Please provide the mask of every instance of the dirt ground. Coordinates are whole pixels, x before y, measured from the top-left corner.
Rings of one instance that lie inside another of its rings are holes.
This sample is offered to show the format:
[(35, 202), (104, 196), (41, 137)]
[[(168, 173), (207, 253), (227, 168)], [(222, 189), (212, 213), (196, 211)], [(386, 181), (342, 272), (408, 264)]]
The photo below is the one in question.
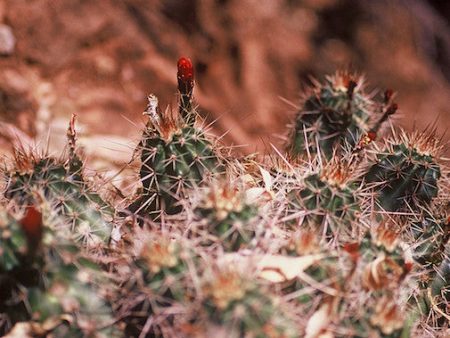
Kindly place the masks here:
[(99, 166), (108, 167), (108, 163), (119, 165), (128, 161), (144, 120), (142, 115), (148, 93), (156, 93), (162, 106), (174, 104), (176, 85), (176, 62), (179, 56), (190, 56), (196, 67), (196, 98), (201, 112), (208, 121), (216, 121), (212, 127), (213, 132), (224, 137), (224, 143), (247, 146), (239, 148), (242, 152), (265, 151), (271, 142), (278, 145), (289, 121), (293, 118), (302, 88), (310, 83), (309, 75), (320, 78), (339, 69), (350, 69), (366, 75), (370, 88), (392, 88), (398, 92), (396, 100), (400, 108), (399, 124), (409, 129), (436, 122), (441, 135), (450, 127), (450, 7), (447, 1), (321, 0), (246, 0), (160, 0), (101, 0), (0, 0), (0, 151), (8, 152), (19, 134), (21, 142), (36, 136), (42, 146), (49, 143), (52, 150), (62, 146), (66, 127), (71, 113), (78, 113), (80, 140), (89, 156), (99, 159)]

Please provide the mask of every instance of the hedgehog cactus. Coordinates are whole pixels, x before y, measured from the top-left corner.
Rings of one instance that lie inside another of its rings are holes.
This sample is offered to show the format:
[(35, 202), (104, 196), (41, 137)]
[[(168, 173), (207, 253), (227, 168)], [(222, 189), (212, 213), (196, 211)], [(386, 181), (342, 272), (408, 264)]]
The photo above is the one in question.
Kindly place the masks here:
[(132, 207), (132, 211), (142, 214), (159, 214), (161, 209), (170, 214), (179, 212), (181, 208), (177, 204), (185, 195), (186, 190), (200, 184), (208, 175), (222, 171), (222, 165), (220, 160), (211, 140), (202, 128), (194, 126), (196, 112), (192, 109), (193, 70), (189, 68), (186, 60), (180, 58), (179, 65), (179, 72), (180, 112), (176, 114), (168, 109), (163, 114), (158, 106), (158, 100), (154, 95), (150, 95), (147, 110), (144, 114), (148, 115), (150, 120), (144, 133), (140, 144), (141, 150), (141, 165), (140, 175), (144, 190), (144, 195), (139, 202)]
[[(194, 210), (202, 225), (206, 229), (207, 237), (212, 236), (212, 241), (221, 243), (226, 250), (237, 250), (242, 246), (248, 244), (254, 236), (255, 232), (249, 221), (257, 215), (257, 207), (247, 202), (245, 196), (236, 185), (231, 182), (223, 181), (210, 186), (205, 195)], [(211, 240), (207, 240), (207, 243), (211, 244)]]
[[(363, 303), (356, 302), (352, 304), (351, 296), (343, 301), (340, 311), (345, 311), (346, 318), (342, 321), (344, 327), (354, 336), (366, 336), (383, 337), (399, 337), (403, 335), (408, 336), (410, 328), (407, 322), (406, 300), (402, 296), (402, 288), (408, 289), (409, 285), (405, 283), (405, 279), (413, 267), (402, 247), (399, 235), (393, 228), (394, 224), (383, 222), (366, 234), (360, 243), (346, 245), (345, 249), (356, 263), (351, 278), (353, 286), (352, 292), (355, 299), (364, 299)], [(364, 293), (366, 298), (362, 298)]]
[(389, 115), (393, 114), (397, 108), (395, 104), (391, 105), (392, 92), (386, 91), (382, 108), (384, 115), (376, 122), (376, 117), (373, 113), (376, 105), (364, 91), (364, 78), (343, 72), (338, 72), (333, 76), (327, 77), (324, 83), (316, 83), (310, 95), (306, 98), (296, 119), (294, 128), (289, 138), (288, 152), (293, 156), (303, 156), (310, 153), (321, 153), (327, 158), (331, 158), (335, 152), (347, 147), (354, 147), (362, 136), (370, 132), (376, 132)]
[(54, 205), (54, 210), (58, 212), (71, 226), (74, 237), (89, 246), (95, 246), (101, 243), (107, 243), (111, 237), (112, 223), (104, 219), (112, 216), (112, 209), (98, 194), (93, 191), (83, 176), (83, 163), (74, 150), (75, 142), (74, 120), (72, 119), (69, 129), (69, 137), (70, 153), (67, 161), (58, 160), (49, 156), (36, 156), (22, 152), (16, 152), (16, 169), (6, 173), (8, 182), (5, 194), (6, 198), (15, 200), (19, 204), (23, 205), (39, 203), (40, 199), (45, 199)]
[(437, 323), (438, 325), (443, 326), (443, 323), (447, 323), (448, 326), (450, 322), (450, 277), (450, 244), (446, 250), (446, 258), (441, 264), (438, 268), (434, 279), (430, 286), (430, 291), (428, 295), (430, 298), (429, 300), (435, 312)]
[(298, 303), (305, 306), (304, 311), (309, 313), (313, 307), (319, 307), (325, 304), (328, 306), (335, 302), (339, 293), (343, 286), (344, 278), (344, 274), (339, 269), (339, 259), (336, 253), (325, 249), (320, 245), (317, 233), (310, 230), (303, 230), (295, 232), (289, 240), (286, 246), (282, 248), (282, 252), (294, 257), (318, 257), (311, 260), (311, 264), (305, 268), (302, 275), (290, 280), (284, 281), (283, 293), (291, 294)]
[(370, 169), (366, 176), (367, 183), (373, 183), (374, 189), (379, 193), (378, 200), (380, 206), (387, 211), (411, 211), (415, 212), (419, 211), (421, 207), (429, 205), (437, 195), (439, 190), (438, 181), (441, 176), (440, 166), (437, 162), (437, 155), (441, 147), (432, 134), (420, 133), (415, 133), (409, 136), (404, 133), (399, 138), (395, 137), (385, 150), (377, 154), (377, 161)]
[(316, 173), (312, 173), (307, 175), (299, 187), (291, 190), (288, 194), (288, 209), (290, 213), (297, 213), (304, 210), (304, 222), (307, 226), (315, 228), (324, 226), (327, 234), (342, 232), (345, 228), (349, 229), (352, 223), (356, 218), (360, 209), (361, 198), (358, 191), (358, 186), (353, 176), (355, 173), (351, 167), (341, 163), (331, 163)]
[(359, 251), (361, 256), (359, 262), (365, 266), (362, 275), (362, 285), (368, 290), (374, 290), (389, 289), (394, 290), (400, 284), (403, 279), (410, 271), (413, 263), (406, 260), (405, 254), (400, 245), (399, 234), (394, 231), (391, 224), (384, 223), (376, 228), (372, 233), (368, 233), (361, 243)]
[(450, 238), (450, 219), (441, 217), (434, 217), (431, 215), (426, 215), (423, 219), (412, 224), (412, 229), (414, 240), (414, 257), (417, 262), (427, 268), (435, 268), (440, 265), (445, 257), (445, 251), (444, 249), (446, 244)]

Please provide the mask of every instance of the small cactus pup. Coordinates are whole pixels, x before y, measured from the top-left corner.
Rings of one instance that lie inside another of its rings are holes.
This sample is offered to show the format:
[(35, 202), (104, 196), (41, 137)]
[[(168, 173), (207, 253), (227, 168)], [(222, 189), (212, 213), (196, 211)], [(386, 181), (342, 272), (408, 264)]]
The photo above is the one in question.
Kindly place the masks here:
[(220, 245), (227, 251), (235, 251), (244, 246), (248, 246), (250, 242), (255, 236), (255, 225), (251, 222), (257, 214), (257, 206), (246, 201), (246, 198), (243, 187), (239, 188), (237, 182), (224, 179), (217, 182), (213, 182), (202, 192), (202, 196), (194, 210), (196, 217), (199, 221), (200, 225), (197, 231), (204, 232), (205, 244), (212, 245), (216, 244)]
[(181, 96), (179, 105), (181, 113), (172, 112), (169, 108), (163, 114), (158, 105), (158, 99), (153, 95), (148, 95), (149, 103), (145, 114), (150, 118), (139, 146), (141, 150), (141, 163), (140, 176), (144, 190), (144, 195), (130, 207), (131, 211), (141, 214), (159, 215), (162, 209), (169, 214), (178, 213), (181, 209), (178, 202), (185, 197), (186, 190), (195, 187), (201, 183), (208, 177), (223, 170), (223, 166), (212, 140), (208, 137), (203, 129), (194, 125), (195, 113), (191, 106), (193, 81), (184, 61), (180, 58), (179, 67), (179, 88)]
[[(113, 324), (112, 310), (96, 285), (104, 280), (97, 266), (88, 258), (84, 256), (70, 238), (61, 237), (59, 233), (52, 230), (54, 226), (44, 225), (41, 212), (34, 206), (27, 206), (24, 214), (19, 220), (10, 212), (0, 208), (0, 316), (0, 334), (5, 334), (15, 326), (22, 327), (30, 337), (53, 336), (61, 337), (66, 336), (74, 337), (89, 336), (95, 333), (100, 336), (117, 337), (117, 332)], [(54, 221), (59, 222), (57, 217)]]
[(125, 324), (125, 333), (127, 337), (143, 337), (166, 336), (172, 329), (178, 319), (177, 313), (182, 312), (183, 305), (193, 293), (192, 287), (193, 283), (190, 277), (189, 264), (194, 264), (195, 256), (188, 246), (188, 240), (157, 230), (151, 232), (145, 228), (136, 230), (132, 236), (134, 257), (124, 256), (133, 259), (125, 264), (128, 272), (123, 275), (119, 288), (117, 313), (123, 320)]
[(297, 332), (288, 315), (281, 305), (281, 301), (265, 289), (266, 288), (255, 280), (248, 277), (248, 270), (245, 275), (236, 269), (229, 267), (216, 267), (211, 273), (205, 274), (203, 288), (204, 297), (198, 318), (204, 328), (203, 332), (208, 332), (210, 337), (215, 332), (223, 332), (223, 336), (232, 338), (247, 337), (255, 337), (259, 338), (270, 337), (297, 337)]
[(54, 205), (54, 210), (67, 221), (75, 238), (90, 247), (97, 247), (109, 242), (112, 228), (112, 223), (105, 220), (112, 217), (113, 210), (91, 187), (85, 178), (83, 172), (83, 162), (76, 153), (75, 148), (76, 135), (74, 125), (74, 115), (68, 128), (69, 154), (67, 159), (57, 159), (48, 155), (36, 155), (33, 151), (17, 150), (15, 154), (15, 167), (11, 170), (5, 172), (7, 182), (5, 194), (6, 198), (14, 200), (20, 205), (37, 204), (42, 197)]
[(289, 218), (296, 217), (300, 226), (312, 229), (322, 229), (327, 238), (331, 235), (344, 234), (350, 230), (353, 222), (359, 214), (361, 201), (360, 187), (357, 182), (357, 178), (359, 174), (344, 161), (339, 163), (334, 161), (319, 167), (311, 172), (307, 172), (303, 179), (287, 193), (287, 197)]
[(366, 92), (363, 78), (346, 72), (338, 72), (333, 76), (328, 76), (323, 83), (316, 82), (314, 87), (307, 95), (297, 115), (294, 128), (289, 137), (287, 150), (293, 157), (302, 156), (312, 153), (317, 154), (322, 154), (328, 159), (332, 157), (334, 153), (344, 147), (353, 148), (363, 135), (371, 131), (377, 131), (388, 116), (394, 113), (396, 108), (395, 104), (391, 104), (392, 94), (391, 90), (386, 92), (381, 107), (384, 116), (376, 121), (375, 111), (378, 107)]
[(369, 170), (365, 178), (367, 183), (372, 184), (373, 188), (378, 194), (378, 203), (381, 208), (387, 211), (394, 212), (400, 211), (409, 212), (418, 212), (424, 207), (428, 206), (437, 195), (439, 190), (438, 181), (441, 176), (441, 170), (438, 160), (438, 155), (442, 148), (438, 140), (434, 137), (433, 132), (415, 132), (411, 136), (402, 131), (400, 136), (394, 135), (393, 139), (387, 142), (384, 150), (377, 151), (377, 161)]

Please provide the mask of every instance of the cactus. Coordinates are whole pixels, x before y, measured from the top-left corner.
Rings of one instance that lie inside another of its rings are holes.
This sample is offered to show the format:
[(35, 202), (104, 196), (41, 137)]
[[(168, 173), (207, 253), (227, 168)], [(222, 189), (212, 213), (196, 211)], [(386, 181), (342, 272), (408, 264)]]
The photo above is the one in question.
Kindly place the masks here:
[(158, 232), (152, 233), (138, 230), (134, 235), (135, 256), (133, 261), (130, 265), (134, 267), (123, 280), (118, 298), (119, 307), (118, 312), (124, 319), (126, 324), (125, 331), (127, 337), (141, 337), (148, 320), (152, 319), (153, 323), (147, 330), (149, 336), (163, 334), (165, 326), (173, 325), (174, 316), (169, 309), (184, 301), (188, 297), (190, 288), (187, 262), (192, 258), (187, 246), (179, 240), (171, 238), (168, 234)]
[(198, 123), (193, 99), (194, 75), (191, 61), (182, 57), (178, 63), (179, 109), (160, 111), (156, 97), (151, 94), (145, 114), (150, 118), (138, 147), (141, 163), (138, 183), (143, 183), (134, 196), (117, 195), (134, 201), (125, 212), (111, 218), (121, 203), (108, 204), (95, 192), (84, 170), (85, 162), (77, 153), (74, 119), (68, 127), (68, 155), (57, 158), (19, 149), (11, 166), (7, 165), (0, 184), (4, 189), (0, 203), (0, 333), (13, 336), (164, 337), (170, 338), (207, 337), (404, 337), (449, 336), (449, 266), (448, 172), (440, 157), (442, 146), (429, 132), (396, 135), (396, 128), (386, 144), (379, 136), (381, 127), (397, 109), (391, 91), (386, 91), (381, 103), (374, 103), (365, 92), (362, 79), (345, 73), (338, 73), (317, 86), (305, 101), (292, 132), (287, 154), (275, 153), (265, 157), (254, 154), (244, 157), (223, 156), (223, 151)]
[(385, 223), (377, 227), (372, 233), (368, 233), (361, 243), (360, 246), (361, 263), (365, 265), (362, 277), (362, 283), (365, 288), (369, 290), (394, 289), (400, 284), (403, 279), (410, 271), (412, 267), (412, 262), (408, 262), (405, 257), (405, 254), (400, 245), (399, 236), (392, 228), (391, 224)]
[(428, 294), (430, 303), (431, 303), (436, 316), (436, 321), (439, 326), (444, 326), (445, 324), (450, 325), (450, 318), (449, 314), (450, 306), (450, 244), (446, 250), (446, 257), (438, 268), (435, 276), (430, 286), (430, 291)]
[(303, 275), (284, 282), (283, 293), (294, 295), (294, 299), (303, 306), (304, 312), (309, 313), (313, 309), (326, 304), (330, 304), (335, 301), (343, 286), (344, 278), (344, 274), (339, 269), (340, 263), (337, 253), (324, 249), (319, 243), (318, 235), (312, 231), (303, 229), (293, 234), (286, 246), (282, 248), (282, 253), (295, 257), (304, 257), (310, 255), (315, 255), (319, 258), (312, 259), (312, 263), (304, 269)]
[(257, 215), (257, 209), (255, 205), (247, 203), (244, 195), (239, 189), (236, 183), (232, 184), (232, 182), (223, 181), (210, 186), (194, 211), (200, 221), (202, 227), (206, 229), (207, 237), (212, 236), (211, 241), (207, 239), (206, 243), (210, 244), (219, 241), (226, 250), (234, 251), (245, 245), (248, 245), (251, 240), (254, 236), (255, 232), (249, 221)]
[(22, 150), (15, 153), (16, 169), (6, 172), (7, 181), (6, 198), (15, 200), (19, 205), (37, 204), (42, 197), (54, 205), (54, 210), (64, 217), (66, 221), (70, 223), (71, 230), (75, 238), (89, 246), (95, 247), (102, 243), (107, 243), (110, 238), (113, 224), (105, 219), (112, 216), (112, 208), (93, 190), (85, 179), (83, 173), (83, 162), (75, 152), (75, 143), (74, 116), (68, 130), (70, 150), (68, 160), (59, 160), (49, 156), (39, 156)]
[(394, 230), (395, 225), (390, 222), (383, 221), (364, 236), (360, 243), (356, 245), (348, 245), (345, 250), (351, 254), (356, 265), (352, 278), (362, 290), (355, 289), (351, 292), (357, 292), (366, 293), (366, 298), (357, 298), (364, 299), (363, 303), (354, 302), (353, 298), (344, 299), (340, 311), (344, 313), (346, 318), (342, 319), (343, 327), (353, 336), (361, 337), (365, 336), (390, 337), (409, 336), (410, 328), (407, 321), (406, 299), (402, 297), (401, 288), (408, 288), (410, 284), (404, 282), (412, 267), (412, 262), (408, 261), (400, 240), (400, 235)]
[(445, 251), (444, 249), (446, 244), (450, 238), (450, 220), (442, 217), (434, 217), (431, 215), (425, 215), (423, 219), (413, 223), (412, 226), (412, 231), (414, 238), (414, 257), (417, 262), (427, 268), (431, 268), (439, 266), (445, 257)]
[(375, 191), (379, 193), (378, 200), (379, 205), (386, 211), (411, 211), (415, 212), (419, 211), (421, 207), (429, 205), (438, 193), (438, 181), (441, 176), (440, 166), (437, 162), (437, 154), (441, 147), (432, 133), (415, 133), (410, 136), (403, 132), (400, 137), (395, 137), (387, 146), (385, 150), (377, 154), (377, 161), (370, 169), (366, 176), (367, 183), (373, 183)]
[(208, 332), (218, 332), (222, 331), (228, 337), (241, 337), (245, 336), (262, 338), (265, 337), (293, 337), (297, 334), (288, 318), (284, 316), (282, 311), (276, 304), (274, 296), (264, 292), (259, 285), (245, 278), (237, 270), (230, 268), (220, 268), (209, 277), (204, 286), (205, 299), (202, 304), (204, 313), (206, 314), (205, 325)]
[(33, 206), (28, 206), (24, 216), (19, 222), (5, 210), (0, 210), (0, 246), (1, 250), (0, 279), (0, 316), (7, 320), (0, 322), (0, 334), (8, 332), (11, 327), (18, 323), (27, 326), (29, 336), (86, 336), (94, 333), (112, 337), (118, 336), (113, 324), (112, 310), (95, 285), (102, 278), (99, 269), (89, 258), (83, 257), (76, 245), (42, 223), (42, 214)]
[(289, 138), (288, 151), (293, 157), (302, 156), (312, 153), (322, 153), (326, 158), (330, 159), (336, 151), (349, 146), (353, 148), (362, 136), (370, 132), (376, 132), (389, 115), (393, 114), (397, 108), (395, 104), (390, 104), (392, 92), (386, 91), (382, 108), (384, 112), (383, 117), (375, 122), (376, 117), (373, 111), (377, 108), (365, 91), (363, 78), (344, 72), (339, 72), (332, 76), (327, 77), (324, 83), (315, 82), (315, 87), (304, 101), (295, 121), (295, 125)]
[(195, 126), (195, 112), (192, 107), (193, 71), (185, 59), (179, 59), (179, 72), (180, 112), (176, 114), (167, 109), (163, 114), (158, 106), (158, 99), (153, 95), (149, 95), (149, 104), (145, 113), (151, 119), (144, 131), (140, 145), (142, 166), (140, 171), (140, 175), (144, 190), (144, 196), (131, 207), (132, 211), (142, 214), (159, 214), (161, 209), (170, 214), (179, 212), (181, 208), (177, 204), (185, 195), (186, 190), (200, 184), (208, 175), (223, 171), (221, 162), (212, 142), (203, 129)]
[(360, 209), (361, 198), (358, 191), (358, 186), (354, 177), (354, 171), (344, 164), (331, 163), (316, 173), (307, 174), (300, 186), (291, 190), (288, 194), (288, 209), (292, 212), (298, 212), (298, 210), (305, 210), (305, 224), (310, 227), (325, 227), (325, 233), (330, 234), (334, 234), (350, 228), (351, 224), (356, 218)]

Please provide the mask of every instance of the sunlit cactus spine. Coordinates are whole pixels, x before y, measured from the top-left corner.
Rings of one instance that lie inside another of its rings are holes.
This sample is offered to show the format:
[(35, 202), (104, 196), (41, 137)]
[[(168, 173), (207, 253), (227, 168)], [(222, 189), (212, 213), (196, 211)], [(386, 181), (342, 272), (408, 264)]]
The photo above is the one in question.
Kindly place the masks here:
[(36, 337), (51, 336), (90, 336), (94, 334), (99, 336), (118, 337), (118, 332), (114, 326), (112, 310), (101, 291), (95, 284), (105, 281), (98, 268), (91, 260), (82, 254), (72, 240), (61, 235), (53, 229), (44, 225), (41, 212), (34, 206), (28, 206), (22, 218), (17, 221), (7, 210), (0, 210), (0, 245), (1, 251), (0, 278), (0, 335), (12, 330), (11, 335)]
[(257, 206), (246, 201), (246, 198), (243, 187), (239, 188), (239, 184), (230, 180), (223, 180), (209, 185), (194, 210), (194, 212), (200, 223), (198, 231), (204, 231), (205, 243), (209, 245), (220, 244), (226, 251), (234, 251), (248, 245), (255, 235), (255, 227), (251, 221), (257, 214)]
[(309, 154), (322, 154), (328, 159), (343, 148), (351, 148), (355, 146), (362, 136), (370, 132), (376, 132), (387, 118), (395, 112), (396, 106), (391, 104), (392, 93), (387, 91), (384, 98), (384, 102), (380, 105), (383, 114), (381, 118), (377, 116), (378, 107), (365, 91), (364, 78), (345, 72), (338, 72), (333, 76), (328, 76), (323, 83), (315, 82), (315, 86), (304, 100), (296, 118), (295, 125), (289, 137), (287, 151), (294, 157), (304, 157)]
[(377, 161), (370, 169), (366, 176), (367, 183), (372, 183), (375, 191), (378, 193), (378, 205), (387, 211), (395, 211), (418, 212), (424, 207), (428, 206), (438, 194), (439, 188), (439, 180), (441, 176), (441, 170), (438, 161), (438, 154), (441, 150), (441, 146), (433, 133), (428, 131), (421, 133), (416, 132), (409, 136), (403, 132), (399, 137), (395, 137), (386, 145), (385, 149), (380, 150), (377, 154)]
[(73, 116), (68, 130), (69, 148), (69, 155), (67, 159), (57, 159), (51, 156), (34, 154), (33, 151), (17, 151), (15, 155), (15, 169), (4, 172), (7, 179), (5, 197), (14, 200), (20, 205), (37, 204), (42, 197), (53, 205), (53, 210), (64, 217), (75, 239), (89, 246), (97, 246), (108, 242), (110, 238), (112, 229), (112, 223), (106, 219), (112, 219), (113, 209), (93, 190), (83, 174), (84, 164), (75, 151), (75, 142), (76, 136), (74, 122)]
[(149, 116), (149, 122), (143, 134), (140, 145), (141, 151), (141, 166), (140, 175), (144, 190), (143, 196), (131, 207), (132, 211), (142, 214), (149, 214), (158, 215), (162, 210), (169, 214), (180, 212), (179, 201), (185, 197), (186, 190), (197, 186), (210, 175), (223, 170), (221, 162), (217, 153), (214, 149), (214, 143), (206, 134), (203, 128), (195, 126), (196, 114), (192, 105), (193, 75), (192, 63), (188, 60), (183, 58), (178, 62), (179, 69), (178, 76), (180, 99), (179, 106), (179, 112), (173, 112), (168, 109), (163, 113), (158, 106), (158, 99), (153, 95), (149, 95), (149, 103), (145, 114)]

